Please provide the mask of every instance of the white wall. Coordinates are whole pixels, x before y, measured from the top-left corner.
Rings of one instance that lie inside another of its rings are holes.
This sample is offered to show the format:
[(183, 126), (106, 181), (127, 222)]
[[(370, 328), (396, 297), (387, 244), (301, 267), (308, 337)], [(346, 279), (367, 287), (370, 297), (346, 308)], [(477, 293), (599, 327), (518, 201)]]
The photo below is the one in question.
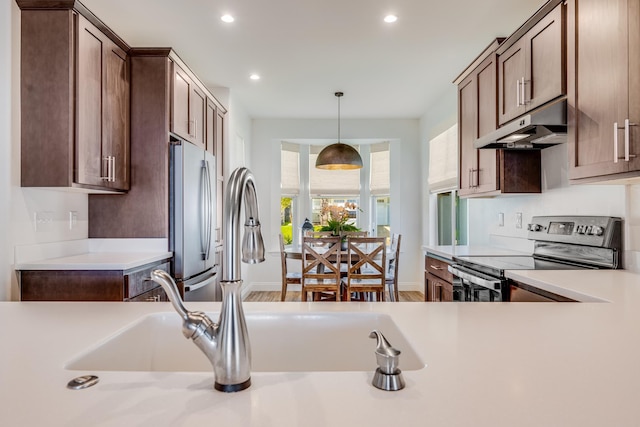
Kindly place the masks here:
[(424, 244), (428, 244), (430, 231), (433, 227), (433, 220), (429, 203), (428, 173), (429, 157), (429, 141), (436, 136), (447, 130), (457, 122), (457, 88), (452, 84), (446, 88), (438, 100), (431, 106), (427, 110), (420, 120), (420, 140), (422, 164), (424, 166), (421, 171), (421, 180), (424, 184), (423, 188), (421, 210), (422, 208), (422, 240)]
[(11, 78), (12, 70), (12, 14), (13, 8), (17, 8), (12, 0), (5, 0), (0, 3), (0, 236), (3, 236), (0, 240), (0, 300), (6, 300), (10, 299), (11, 266), (9, 261), (12, 257), (12, 243), (9, 237), (11, 228), (10, 224), (11, 192), (10, 180), (11, 176), (11, 152), (12, 146), (11, 142), (15, 137), (13, 133), (11, 110), (14, 97)]
[[(412, 119), (342, 119), (341, 124), (341, 136), (343, 140), (356, 139), (379, 139), (396, 140), (398, 149), (391, 148), (391, 225), (393, 232), (402, 233), (402, 238), (399, 286), (406, 289), (421, 286), (423, 273), (421, 250), (422, 236), (421, 206), (422, 182), (420, 173), (422, 165), (420, 156), (419, 131), (419, 121)], [(278, 250), (278, 241), (280, 213), (280, 144), (283, 139), (335, 139), (336, 121), (331, 119), (253, 119), (251, 158), (252, 170), (256, 178), (261, 222), (266, 246), (270, 252), (265, 263), (252, 266), (248, 271), (248, 278), (256, 287), (280, 285), (280, 270)]]

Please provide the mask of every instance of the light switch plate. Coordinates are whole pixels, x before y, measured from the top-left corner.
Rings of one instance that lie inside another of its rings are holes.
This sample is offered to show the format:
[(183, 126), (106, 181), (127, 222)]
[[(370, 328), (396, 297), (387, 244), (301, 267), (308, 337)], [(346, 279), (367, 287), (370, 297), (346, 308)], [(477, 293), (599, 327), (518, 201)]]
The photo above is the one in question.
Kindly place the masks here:
[(522, 227), (522, 214), (523, 213), (519, 212), (517, 213), (516, 214), (516, 220), (515, 227), (519, 229), (523, 228)]
[(72, 230), (76, 227), (78, 218), (78, 212), (76, 211), (69, 211), (69, 230)]

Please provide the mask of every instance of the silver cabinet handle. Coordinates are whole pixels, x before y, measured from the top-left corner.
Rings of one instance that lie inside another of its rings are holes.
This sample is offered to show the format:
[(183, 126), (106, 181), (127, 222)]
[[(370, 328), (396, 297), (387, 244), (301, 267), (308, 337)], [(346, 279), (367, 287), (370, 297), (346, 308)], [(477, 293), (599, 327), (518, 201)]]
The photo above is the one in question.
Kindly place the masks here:
[(619, 127), (618, 126), (618, 122), (614, 122), (613, 137), (613, 146), (614, 150), (613, 154), (614, 158), (614, 163), (618, 163), (618, 131)]
[(520, 105), (520, 79), (516, 80), (516, 107), (519, 107)]
[[(631, 158), (635, 158), (637, 156), (630, 153), (630, 126), (639, 126), (635, 123), (631, 123), (629, 119), (627, 118), (624, 123), (624, 127), (619, 127), (618, 122), (614, 122), (614, 163), (618, 163), (618, 160), (624, 160), (627, 162), (629, 162)], [(624, 146), (624, 157), (619, 157), (618, 144), (618, 132), (620, 129), (624, 129)]]
[[(103, 166), (102, 170), (106, 172), (106, 176), (100, 176), (101, 180), (109, 182), (110, 180), (110, 174), (111, 170), (110, 165), (110, 156), (104, 156), (102, 160), (103, 161), (102, 166)], [(105, 164), (105, 160), (106, 162), (106, 167)]]
[(104, 170), (106, 170), (106, 176), (100, 176), (100, 179), (104, 181), (111, 182), (115, 182), (115, 157), (113, 156), (104, 156), (103, 159), (103, 166), (104, 166), (104, 162), (106, 161), (106, 167), (103, 167), (103, 169)]
[(525, 86), (526, 82), (524, 77), (522, 77), (522, 81), (520, 86), (521, 92), (521, 105), (523, 106), (527, 104), (526, 99)]
[[(480, 169), (470, 169), (470, 188), (477, 188), (479, 185), (479, 173)], [(476, 179), (474, 181), (474, 177), (475, 175)]]
[(630, 154), (630, 126), (637, 126), (636, 122), (631, 124), (629, 118), (625, 119), (625, 127), (624, 125), (625, 131), (625, 161), (629, 162), (630, 158), (634, 158), (637, 156), (635, 155)]
[(428, 265), (431, 266), (429, 267), (435, 270), (440, 270), (443, 268), (432, 264)]

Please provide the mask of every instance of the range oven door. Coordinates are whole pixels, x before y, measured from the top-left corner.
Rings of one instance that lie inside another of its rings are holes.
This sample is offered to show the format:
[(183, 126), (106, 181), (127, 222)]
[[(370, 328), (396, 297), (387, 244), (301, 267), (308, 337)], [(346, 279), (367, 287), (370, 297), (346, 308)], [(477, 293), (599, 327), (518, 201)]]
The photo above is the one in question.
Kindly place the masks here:
[(448, 267), (448, 271), (453, 274), (454, 284), (454, 299), (461, 301), (476, 302), (497, 302), (508, 301), (508, 285), (506, 280), (494, 277), (481, 273), (459, 264), (453, 264)]

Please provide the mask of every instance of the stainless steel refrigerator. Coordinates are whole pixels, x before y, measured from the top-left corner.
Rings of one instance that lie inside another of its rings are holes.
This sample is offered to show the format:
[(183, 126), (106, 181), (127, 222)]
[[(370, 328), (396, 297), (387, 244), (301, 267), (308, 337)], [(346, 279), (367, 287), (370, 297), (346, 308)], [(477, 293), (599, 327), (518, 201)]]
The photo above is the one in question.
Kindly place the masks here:
[(221, 301), (221, 292), (216, 282), (216, 276), (220, 269), (215, 263), (215, 245), (214, 230), (216, 222), (216, 164), (215, 157), (203, 149), (172, 136), (171, 140), (170, 167), (170, 235), (169, 240), (170, 250), (174, 251), (173, 275), (178, 285), (184, 289), (184, 300), (189, 301)]

